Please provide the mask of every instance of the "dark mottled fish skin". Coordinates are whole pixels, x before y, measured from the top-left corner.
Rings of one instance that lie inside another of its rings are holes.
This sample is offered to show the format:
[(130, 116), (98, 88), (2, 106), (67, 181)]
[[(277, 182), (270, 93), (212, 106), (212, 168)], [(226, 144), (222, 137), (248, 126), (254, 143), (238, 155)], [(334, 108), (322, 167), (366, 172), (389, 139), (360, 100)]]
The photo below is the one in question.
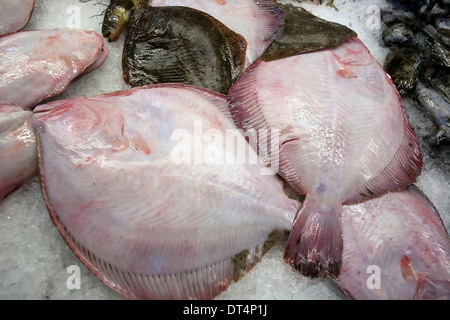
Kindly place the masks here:
[(436, 41), (441, 43), (445, 46), (449, 48), (450, 48), (450, 36), (438, 31), (438, 30), (431, 25), (427, 25), (423, 30), (425, 32), (430, 36)]
[(387, 46), (392, 46), (407, 45), (410, 40), (414, 35), (414, 31), (410, 28), (404, 23), (396, 23), (386, 28), (383, 32), (382, 35), (383, 40)]
[(123, 56), (124, 81), (134, 87), (151, 84), (164, 83), (181, 83), (212, 90), (220, 93), (227, 94), (230, 87), (244, 69), (246, 48), (247, 44), (243, 37), (229, 29), (219, 21), (207, 14), (194, 9), (183, 7), (143, 7), (134, 17), (127, 33)]
[(333, 47), (349, 39), (358, 36), (354, 31), (342, 25), (324, 20), (317, 17), (302, 8), (299, 8), (292, 5), (286, 5), (278, 4), (282, 10), (286, 12), (285, 26), (282, 34), (266, 51), (261, 58), (265, 61), (270, 61), (312, 51)]
[(450, 143), (450, 68), (439, 65), (435, 65), (426, 69), (421, 76), (414, 93), (420, 104), (427, 112), (435, 125), (439, 128), (435, 138), (438, 145), (444, 142)]
[(427, 111), (434, 123), (438, 128), (438, 132), (436, 135), (436, 139), (438, 144), (444, 141), (450, 142), (450, 102), (437, 90), (419, 81), (416, 86), (416, 95), (420, 103)]
[(435, 66), (428, 68), (424, 71), (423, 76), (423, 80), (427, 81), (431, 85), (442, 93), (446, 97), (447, 101), (450, 101), (450, 68), (441, 66)]
[(407, 93), (414, 89), (419, 77), (419, 75), (424, 64), (420, 52), (412, 48), (406, 47), (402, 47), (389, 53), (384, 64), (384, 68), (391, 77), (398, 90), (402, 95)]
[(420, 51), (422, 55), (427, 61), (430, 64), (439, 64), (445, 66), (450, 67), (450, 51), (443, 46), (443, 45), (436, 41), (430, 36), (424, 33), (418, 32), (412, 39), (412, 46)]

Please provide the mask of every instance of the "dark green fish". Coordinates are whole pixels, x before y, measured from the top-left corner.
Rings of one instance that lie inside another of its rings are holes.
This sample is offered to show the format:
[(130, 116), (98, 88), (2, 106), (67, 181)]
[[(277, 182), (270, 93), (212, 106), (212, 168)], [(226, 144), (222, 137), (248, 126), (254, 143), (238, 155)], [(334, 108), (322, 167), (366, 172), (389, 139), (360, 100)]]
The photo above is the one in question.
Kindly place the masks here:
[(406, 47), (402, 47), (389, 53), (386, 58), (384, 65), (385, 70), (391, 77), (398, 90), (402, 95), (407, 93), (414, 89), (424, 65), (424, 60), (420, 52), (414, 48)]
[(333, 47), (349, 39), (358, 36), (355, 32), (345, 26), (318, 18), (302, 8), (299, 8), (292, 5), (284, 5), (277, 3), (286, 14), (284, 31), (281, 35), (267, 50), (261, 58), (265, 61), (270, 61), (279, 59), (308, 52)]
[(123, 55), (123, 69), (125, 82), (134, 87), (150, 84), (163, 83), (181, 83), (212, 90), (220, 93), (227, 94), (230, 87), (244, 69), (247, 43), (243, 37), (229, 29), (222, 23), (206, 13), (190, 8), (178, 6), (170, 7), (153, 7), (147, 6), (141, 8), (133, 17), (128, 28)]

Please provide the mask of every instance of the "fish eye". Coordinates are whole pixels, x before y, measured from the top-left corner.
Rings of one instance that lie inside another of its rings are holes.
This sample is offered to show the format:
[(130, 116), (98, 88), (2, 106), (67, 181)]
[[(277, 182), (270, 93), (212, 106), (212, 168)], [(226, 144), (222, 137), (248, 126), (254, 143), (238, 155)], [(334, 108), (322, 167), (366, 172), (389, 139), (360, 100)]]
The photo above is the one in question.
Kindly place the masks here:
[(119, 19), (117, 15), (111, 15), (110, 17), (109, 15), (108, 21), (111, 22), (116, 23), (120, 20)]

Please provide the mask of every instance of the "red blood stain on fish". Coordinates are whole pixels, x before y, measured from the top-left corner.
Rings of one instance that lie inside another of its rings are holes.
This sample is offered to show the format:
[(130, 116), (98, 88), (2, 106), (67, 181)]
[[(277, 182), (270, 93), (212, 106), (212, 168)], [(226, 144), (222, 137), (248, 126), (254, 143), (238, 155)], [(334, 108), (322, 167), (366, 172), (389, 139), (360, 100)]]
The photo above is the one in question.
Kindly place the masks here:
[(336, 74), (344, 78), (357, 78), (357, 74), (350, 68), (346, 67), (346, 68), (339, 70), (335, 73), (338, 73)]
[(416, 277), (415, 273), (412, 266), (410, 259), (405, 255), (400, 259), (400, 263), (402, 274), (404, 279), (410, 278), (415, 279)]

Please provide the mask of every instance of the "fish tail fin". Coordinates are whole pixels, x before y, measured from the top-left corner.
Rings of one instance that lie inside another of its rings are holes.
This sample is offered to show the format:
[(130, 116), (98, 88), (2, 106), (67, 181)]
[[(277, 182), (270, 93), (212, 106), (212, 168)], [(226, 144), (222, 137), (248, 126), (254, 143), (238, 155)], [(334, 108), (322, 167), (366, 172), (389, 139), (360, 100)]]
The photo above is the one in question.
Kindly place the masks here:
[(342, 208), (342, 203), (332, 203), (328, 204), (316, 197), (310, 195), (306, 199), (301, 210), (295, 220), (284, 253), (284, 260), (302, 273), (302, 274), (311, 278), (323, 277), (337, 278), (340, 272), (342, 261), (343, 242), (340, 217)]

